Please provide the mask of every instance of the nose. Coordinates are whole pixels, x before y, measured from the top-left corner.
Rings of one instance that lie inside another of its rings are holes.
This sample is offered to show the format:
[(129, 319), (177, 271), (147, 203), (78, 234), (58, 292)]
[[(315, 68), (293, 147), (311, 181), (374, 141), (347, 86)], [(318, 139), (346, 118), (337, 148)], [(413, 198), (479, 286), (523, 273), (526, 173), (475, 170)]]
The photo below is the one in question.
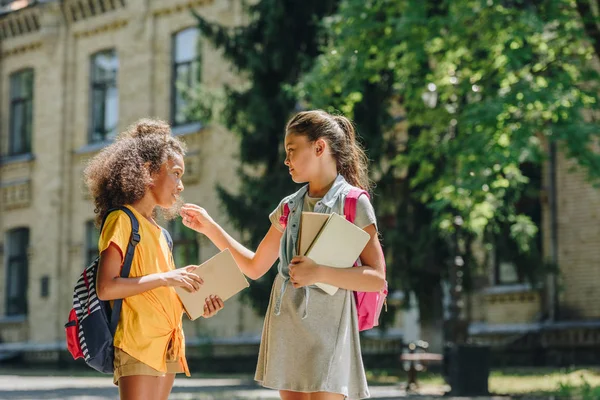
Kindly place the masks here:
[(177, 186), (177, 190), (180, 192), (182, 192), (184, 190), (184, 186), (182, 181), (180, 179)]
[(286, 157), (284, 161), (284, 165), (288, 166), (288, 167), (290, 166), (289, 157), (286, 153)]

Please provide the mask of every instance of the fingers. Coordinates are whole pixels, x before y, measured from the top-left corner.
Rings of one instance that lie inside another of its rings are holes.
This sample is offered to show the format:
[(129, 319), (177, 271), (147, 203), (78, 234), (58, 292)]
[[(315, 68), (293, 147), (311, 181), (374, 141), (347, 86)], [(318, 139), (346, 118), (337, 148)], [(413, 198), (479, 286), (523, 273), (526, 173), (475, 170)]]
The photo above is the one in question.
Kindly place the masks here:
[(186, 216), (192, 217), (196, 215), (201, 214), (204, 210), (203, 208), (194, 204), (188, 204), (190, 203), (183, 205), (180, 212), (180, 213), (183, 217), (185, 213)]
[(224, 304), (222, 300), (217, 296), (211, 295), (210, 297), (206, 298), (204, 308), (204, 315), (202, 315), (206, 318), (209, 318), (215, 315), (218, 311), (224, 307)]
[(185, 288), (188, 292), (194, 292), (200, 289), (200, 288), (204, 282), (202, 278), (194, 273), (192, 272), (198, 268), (198, 267), (194, 265), (190, 265), (180, 270), (181, 278), (181, 286)]
[(186, 277), (188, 278), (195, 289), (196, 290), (200, 289), (201, 285), (204, 283), (203, 279), (198, 276), (198, 275), (191, 273)]
[(291, 260), (291, 264), (295, 264), (300, 263), (305, 260), (303, 259), (306, 257), (302, 256), (294, 256)]

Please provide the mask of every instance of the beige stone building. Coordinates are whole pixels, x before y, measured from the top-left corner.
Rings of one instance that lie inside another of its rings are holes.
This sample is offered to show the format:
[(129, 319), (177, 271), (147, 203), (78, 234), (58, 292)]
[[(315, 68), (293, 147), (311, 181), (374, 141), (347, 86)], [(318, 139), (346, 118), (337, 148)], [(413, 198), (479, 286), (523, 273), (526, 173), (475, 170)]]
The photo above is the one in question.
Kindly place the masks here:
[[(82, 181), (82, 172), (86, 161), (113, 139), (116, 134), (141, 117), (152, 116), (172, 122), (174, 134), (181, 136), (188, 145), (184, 197), (189, 201), (201, 204), (219, 221), (230, 227), (220, 207), (215, 190), (217, 182), (236, 190), (236, 137), (219, 126), (194, 119), (186, 115), (184, 90), (200, 82), (206, 87), (219, 89), (225, 82), (236, 83), (237, 79), (219, 53), (203, 39), (196, 28), (191, 9), (210, 19), (229, 26), (244, 23), (240, 0), (88, 0), (32, 1), (0, 1), (0, 189), (0, 342), (36, 343), (50, 348), (64, 343), (64, 325), (70, 308), (73, 285), (83, 268), (97, 253), (97, 232), (92, 223), (93, 207)], [(186, 323), (187, 336), (226, 338), (255, 337), (261, 333), (262, 322), (238, 296), (230, 301), (217, 318)], [(179, 264), (206, 260), (218, 251), (211, 243), (187, 231), (176, 221), (169, 226), (175, 241), (175, 257)]]
[(533, 287), (524, 280), (517, 277), (512, 265), (496, 265), (491, 268), (488, 283), (472, 297), (473, 309), (469, 331), (474, 342), (489, 344), (505, 352), (503, 362), (524, 364), (539, 363), (562, 364), (597, 363), (600, 355), (597, 350), (600, 343), (600, 291), (597, 286), (600, 281), (600, 191), (590, 183), (587, 172), (578, 167), (573, 160), (567, 160), (558, 150), (554, 154), (549, 150), (550, 158), (542, 170), (542, 196), (539, 202), (542, 220), (540, 232), (544, 258), (558, 267), (556, 276), (551, 275), (537, 287)]

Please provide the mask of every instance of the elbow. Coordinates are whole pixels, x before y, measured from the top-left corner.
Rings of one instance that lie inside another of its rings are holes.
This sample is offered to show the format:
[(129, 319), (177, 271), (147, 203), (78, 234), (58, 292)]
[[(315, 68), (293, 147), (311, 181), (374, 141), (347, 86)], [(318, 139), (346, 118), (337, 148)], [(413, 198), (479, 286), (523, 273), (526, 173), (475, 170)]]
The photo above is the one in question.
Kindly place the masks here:
[(385, 276), (385, 274), (381, 274), (378, 278), (379, 278), (377, 284), (377, 291), (380, 292), (386, 291), (388, 286), (387, 283)]
[(99, 282), (97, 285), (96, 289), (96, 293), (99, 300), (104, 301), (112, 300), (110, 297), (109, 292), (107, 289), (106, 284), (103, 284)]

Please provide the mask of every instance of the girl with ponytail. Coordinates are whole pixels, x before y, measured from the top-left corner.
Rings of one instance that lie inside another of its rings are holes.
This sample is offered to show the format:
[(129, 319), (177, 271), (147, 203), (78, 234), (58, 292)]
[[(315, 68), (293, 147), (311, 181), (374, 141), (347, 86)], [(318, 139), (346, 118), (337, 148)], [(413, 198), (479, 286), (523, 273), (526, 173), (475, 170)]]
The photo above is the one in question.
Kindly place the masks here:
[[(370, 187), (366, 155), (356, 140), (356, 134), (352, 123), (343, 116), (336, 116), (320, 110), (300, 112), (287, 123), (285, 139), (286, 165), (293, 181), (306, 184), (299, 191), (284, 198), (270, 215), (271, 226), (255, 253), (248, 250), (230, 236), (199, 205), (185, 204), (182, 209), (184, 224), (205, 235), (221, 250), (229, 248), (241, 269), (250, 279), (257, 279), (264, 275), (278, 257), (278, 274), (274, 282), (270, 302), (265, 319), (255, 379), (263, 386), (279, 390), (282, 400), (322, 400), (363, 399), (369, 396), (361, 354), (356, 301), (352, 291), (379, 292), (386, 288), (383, 255), (378, 238), (375, 214), (368, 196), (358, 196), (354, 224), (370, 234), (370, 240), (360, 256), (361, 265), (353, 268), (335, 268), (319, 265), (309, 258), (295, 255), (302, 211), (344, 215), (344, 203), (349, 193), (358, 189), (369, 191)], [(340, 288), (333, 296), (314, 286), (318, 282), (330, 284)]]

